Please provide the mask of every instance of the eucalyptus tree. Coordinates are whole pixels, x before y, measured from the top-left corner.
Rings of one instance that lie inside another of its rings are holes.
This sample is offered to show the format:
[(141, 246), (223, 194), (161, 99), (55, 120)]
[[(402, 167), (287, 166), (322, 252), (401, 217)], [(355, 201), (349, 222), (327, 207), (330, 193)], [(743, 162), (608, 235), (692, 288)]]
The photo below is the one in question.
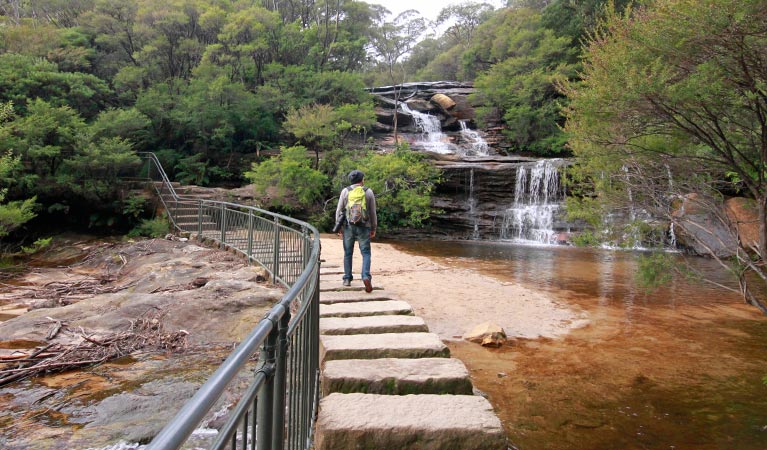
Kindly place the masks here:
[[(685, 206), (716, 213), (723, 211), (722, 203), (728, 196), (737, 195), (752, 200), (758, 231), (752, 240), (736, 234), (738, 225), (722, 213), (717, 217), (735, 236), (729, 239), (719, 237), (711, 230), (706, 230), (712, 241), (699, 243), (705, 246), (717, 240), (719, 245), (728, 245), (733, 258), (729, 261), (715, 252), (710, 253), (736, 274), (741, 293), (748, 302), (767, 310), (756, 292), (762, 291), (767, 279), (764, 263), (767, 253), (767, 80), (767, 3), (760, 0), (658, 0), (629, 14), (610, 14), (604, 25), (588, 42), (581, 83), (568, 83), (563, 89), (570, 99), (566, 125), (584, 182), (589, 182), (598, 194), (592, 202), (597, 214), (625, 204), (628, 199), (681, 229), (697, 240), (698, 231), (710, 227), (711, 223), (695, 222), (679, 210)], [(760, 287), (756, 290), (751, 283), (759, 279)]]
[(209, 46), (206, 50), (206, 57), (213, 62), (226, 65), (230, 71), (230, 79), (239, 81), (245, 86), (252, 89), (265, 83), (263, 73), (265, 66), (279, 57), (283, 26), (277, 13), (260, 6), (252, 6), (229, 13), (224, 19), (224, 23), (218, 36), (219, 44)]
[(30, 102), (37, 98), (44, 99), (53, 105), (62, 106), (69, 106), (86, 118), (92, 118), (106, 105), (112, 93), (106, 82), (93, 75), (80, 72), (69, 72), (61, 71), (56, 64), (35, 56), (12, 53), (2, 53), (0, 57), (0, 102), (12, 101), (17, 111), (23, 115), (26, 111)]
[(420, 80), (469, 80), (463, 69), (462, 59), (463, 55), (472, 42), (475, 32), (480, 25), (490, 19), (495, 13), (493, 6), (487, 3), (467, 1), (462, 3), (445, 7), (440, 12), (434, 24), (436, 33), (440, 33), (440, 29), (445, 28), (440, 34), (433, 36), (428, 36), (417, 44), (408, 56), (406, 63), (409, 73), (416, 73), (416, 78)]
[[(416, 45), (427, 29), (427, 20), (421, 16), (416, 10), (408, 10), (401, 13), (391, 21), (383, 22), (377, 29), (371, 40), (371, 46), (388, 72), (389, 80), (393, 86), (405, 82), (407, 75), (402, 60)], [(398, 141), (398, 127), (397, 112), (399, 108), (400, 91), (395, 89), (394, 140)]]
[(360, 134), (371, 128), (376, 120), (372, 102), (363, 104), (347, 104), (336, 107), (326, 104), (309, 104), (289, 111), (286, 116), (285, 129), (298, 139), (300, 143), (305, 145), (311, 150), (315, 152), (315, 166), (319, 168), (320, 152), (337, 148), (342, 148), (346, 139), (352, 134)]
[(495, 10), (491, 4), (482, 2), (464, 1), (464, 2), (448, 6), (442, 9), (437, 17), (436, 22), (437, 25), (449, 24), (449, 27), (443, 32), (443, 37), (450, 39), (454, 43), (468, 45), (471, 41), (477, 27), (490, 18)]
[(90, 10), (93, 6), (94, 0), (36, 0), (32, 1), (11, 0), (0, 1), (0, 16), (11, 17), (15, 24), (20, 24), (24, 18), (28, 18), (51, 23), (58, 27), (72, 27), (78, 25), (79, 16), (84, 12)]
[(578, 48), (572, 46), (569, 37), (559, 37), (551, 30), (542, 26), (540, 12), (529, 8), (508, 9), (502, 11), (484, 24), (476, 31), (474, 40), (463, 56), (464, 72), (471, 77), (475, 73), (475, 85), (478, 91), (474, 98), (484, 106), (478, 109), (478, 118), (486, 121), (498, 116), (506, 123), (504, 133), (513, 146), (514, 152), (529, 152), (540, 155), (560, 154), (565, 151), (565, 138), (560, 129), (565, 120), (560, 114), (560, 102), (564, 97), (556, 90), (556, 80), (576, 77), (576, 66), (572, 63), (578, 53)]
[(316, 4), (317, 12), (314, 22), (307, 29), (307, 38), (311, 44), (308, 53), (307, 58), (317, 70), (337, 70), (348, 71), (359, 70), (367, 60), (367, 53), (366, 48), (374, 32), (376, 16), (376, 10), (375, 6), (362, 1), (352, 0), (325, 0)]

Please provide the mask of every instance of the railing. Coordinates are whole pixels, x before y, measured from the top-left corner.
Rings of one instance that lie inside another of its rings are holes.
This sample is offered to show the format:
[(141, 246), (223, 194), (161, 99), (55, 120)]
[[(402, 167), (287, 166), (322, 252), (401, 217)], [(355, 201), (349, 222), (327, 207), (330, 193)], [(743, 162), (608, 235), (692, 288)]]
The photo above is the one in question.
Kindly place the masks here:
[(156, 156), (151, 153), (142, 153), (147, 176), (152, 182), (170, 220), (177, 229), (198, 237), (212, 239), (244, 255), (252, 262), (262, 265), (271, 275), (273, 280), (288, 288), (287, 292), (177, 414), (152, 441), (147, 448), (154, 450), (179, 449), (202, 423), (226, 388), (240, 372), (247, 369), (247, 364), (254, 352), (260, 352), (253, 380), (235, 407), (210, 448), (274, 450), (310, 448), (319, 395), (319, 261), (320, 243), (318, 230), (304, 222), (256, 208), (231, 203), (196, 199), (177, 195)]

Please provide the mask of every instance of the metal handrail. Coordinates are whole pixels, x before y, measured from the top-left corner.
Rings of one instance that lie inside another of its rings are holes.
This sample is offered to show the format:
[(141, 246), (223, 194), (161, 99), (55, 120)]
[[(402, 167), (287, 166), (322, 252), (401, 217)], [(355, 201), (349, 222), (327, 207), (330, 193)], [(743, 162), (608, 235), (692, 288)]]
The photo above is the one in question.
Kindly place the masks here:
[(311, 447), (313, 428), (319, 396), (319, 271), (320, 239), (316, 228), (304, 222), (254, 207), (178, 195), (154, 153), (139, 153), (146, 162), (146, 177), (151, 181), (166, 212), (174, 227), (202, 239), (209, 239), (243, 254), (249, 261), (263, 266), (275, 280), (288, 289), (286, 293), (146, 448), (153, 450), (179, 449), (201, 424), (225, 390), (238, 374), (247, 369), (247, 363), (255, 352), (259, 351), (259, 360), (253, 381), (235, 407), (210, 448), (248, 448), (262, 450), (300, 449), (305, 450)]

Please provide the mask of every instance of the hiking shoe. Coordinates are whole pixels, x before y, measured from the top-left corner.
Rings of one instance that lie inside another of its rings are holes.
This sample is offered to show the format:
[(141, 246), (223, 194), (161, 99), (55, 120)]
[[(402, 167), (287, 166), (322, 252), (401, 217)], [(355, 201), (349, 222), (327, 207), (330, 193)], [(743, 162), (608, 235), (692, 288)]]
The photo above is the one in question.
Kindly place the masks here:
[(351, 285), (351, 280), (347, 279), (344, 279), (343, 282), (343, 286), (346, 286), (347, 287)]
[(370, 279), (363, 279), (363, 282), (365, 286), (365, 292), (369, 293), (372, 292), (373, 289), (372, 284)]

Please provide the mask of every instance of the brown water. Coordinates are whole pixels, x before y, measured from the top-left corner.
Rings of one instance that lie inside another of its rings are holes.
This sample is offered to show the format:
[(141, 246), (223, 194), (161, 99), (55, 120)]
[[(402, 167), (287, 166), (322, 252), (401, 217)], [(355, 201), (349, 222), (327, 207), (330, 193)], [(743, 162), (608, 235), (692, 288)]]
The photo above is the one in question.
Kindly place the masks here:
[[(498, 279), (549, 292), (560, 301), (589, 312), (590, 325), (574, 331), (562, 339), (517, 340), (497, 350), (460, 342), (449, 343), (452, 352), (469, 366), (475, 387), (486, 393), (503, 423), (513, 446), (521, 450), (556, 449), (767, 449), (767, 388), (761, 380), (767, 373), (767, 319), (752, 307), (743, 304), (738, 295), (720, 288), (675, 279), (667, 286), (649, 294), (632, 280), (638, 268), (638, 253), (555, 247), (528, 247), (499, 244), (426, 242), (397, 244), (399, 250), (431, 257), (451, 266), (469, 267)], [(721, 282), (728, 282), (727, 275), (711, 261), (700, 258), (695, 264)]]

